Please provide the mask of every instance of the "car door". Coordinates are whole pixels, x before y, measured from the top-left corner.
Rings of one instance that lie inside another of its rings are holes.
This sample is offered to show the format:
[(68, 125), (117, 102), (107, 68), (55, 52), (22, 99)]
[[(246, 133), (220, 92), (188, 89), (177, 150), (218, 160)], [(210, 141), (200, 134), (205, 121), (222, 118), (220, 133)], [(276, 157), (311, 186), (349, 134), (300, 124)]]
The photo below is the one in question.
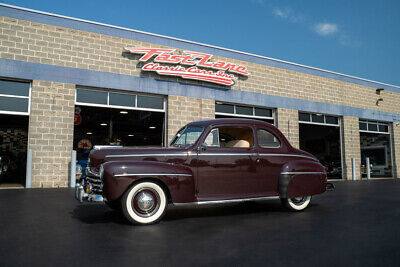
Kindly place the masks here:
[(278, 195), (278, 187), (279, 177), (282, 166), (286, 161), (286, 157), (282, 153), (282, 143), (280, 139), (270, 130), (266, 128), (257, 128), (255, 132), (256, 132), (257, 149), (258, 154), (257, 163), (257, 171), (260, 176), (260, 180), (263, 181), (262, 185), (264, 189), (267, 196)]
[(259, 195), (258, 180), (256, 161), (257, 156), (254, 145), (254, 137), (253, 128), (246, 126), (223, 125), (225, 126), (215, 127), (208, 132), (204, 141), (198, 150), (197, 179), (197, 188), (199, 201), (255, 197)]

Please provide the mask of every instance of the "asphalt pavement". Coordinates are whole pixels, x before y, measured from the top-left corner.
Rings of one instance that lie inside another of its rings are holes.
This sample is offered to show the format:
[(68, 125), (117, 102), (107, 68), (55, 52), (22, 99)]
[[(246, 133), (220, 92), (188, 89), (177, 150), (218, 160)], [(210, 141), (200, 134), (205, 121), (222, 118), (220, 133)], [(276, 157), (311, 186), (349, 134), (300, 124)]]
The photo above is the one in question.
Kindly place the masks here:
[(310, 207), (302, 212), (287, 212), (277, 200), (208, 206), (184, 207), (169, 207), (164, 219), (158, 224), (149, 226), (131, 226), (119, 212), (112, 210), (103, 204), (93, 203), (79, 204), (74, 198), (72, 189), (18, 189), (0, 190), (0, 266), (190, 266), (375, 266), (400, 266), (400, 180), (372, 180), (368, 181), (357, 181), (335, 182), (336, 190), (313, 197)]

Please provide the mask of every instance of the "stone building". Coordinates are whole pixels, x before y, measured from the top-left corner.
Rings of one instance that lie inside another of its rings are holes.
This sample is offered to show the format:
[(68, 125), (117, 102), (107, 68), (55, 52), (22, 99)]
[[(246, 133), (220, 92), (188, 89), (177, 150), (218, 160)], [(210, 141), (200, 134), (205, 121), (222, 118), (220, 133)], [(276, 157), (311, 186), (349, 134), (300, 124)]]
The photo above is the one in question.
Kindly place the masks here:
[(0, 4), (0, 111), (1, 165), (8, 167), (0, 173), (0, 184), (19, 184), (25, 187), (27, 150), (32, 150), (32, 187), (67, 187), (72, 149), (77, 151), (77, 164), (84, 170), (89, 151), (95, 145), (166, 145), (180, 127), (191, 121), (227, 117), (255, 118), (275, 124), (288, 138), (293, 145), (314, 154), (327, 168), (330, 179), (352, 179), (351, 160), (355, 161), (355, 179), (365, 177), (365, 162), (368, 157), (371, 162), (372, 177), (400, 177), (400, 87), (256, 55), (164, 36), (12, 6)]

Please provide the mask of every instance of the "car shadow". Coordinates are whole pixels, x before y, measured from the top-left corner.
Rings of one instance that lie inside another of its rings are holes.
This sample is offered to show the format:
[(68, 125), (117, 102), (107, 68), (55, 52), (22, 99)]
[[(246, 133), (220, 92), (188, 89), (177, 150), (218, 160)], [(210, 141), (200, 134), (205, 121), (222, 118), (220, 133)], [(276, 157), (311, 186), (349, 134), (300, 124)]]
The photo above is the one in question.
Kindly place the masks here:
[[(286, 214), (291, 213), (282, 205), (280, 201), (250, 201), (241, 203), (227, 204), (192, 206), (179, 207), (170, 205), (165, 215), (162, 220), (165, 221), (171, 221), (188, 219), (195, 218), (212, 217), (235, 216), (239, 215), (260, 214), (267, 215), (273, 213), (281, 213)], [(310, 203), (307, 209), (311, 209), (319, 204)]]
[(129, 225), (129, 223), (124, 217), (120, 211), (113, 210), (106, 205), (102, 203), (87, 203), (76, 206), (71, 213), (72, 218), (80, 221), (86, 224), (98, 224), (111, 223), (124, 224)]
[[(267, 215), (271, 213), (289, 213), (283, 205), (278, 201), (248, 201), (250, 202), (211, 205), (203, 205), (177, 206), (169, 205), (166, 213), (162, 220), (165, 221), (175, 221), (196, 218), (234, 216), (240, 215), (259, 214)], [(113, 210), (106, 205), (101, 203), (87, 203), (76, 206), (75, 208), (71, 213), (71, 217), (86, 224), (102, 224), (113, 223), (125, 225), (131, 225), (124, 217), (120, 211)], [(318, 204), (311, 203), (307, 210)]]

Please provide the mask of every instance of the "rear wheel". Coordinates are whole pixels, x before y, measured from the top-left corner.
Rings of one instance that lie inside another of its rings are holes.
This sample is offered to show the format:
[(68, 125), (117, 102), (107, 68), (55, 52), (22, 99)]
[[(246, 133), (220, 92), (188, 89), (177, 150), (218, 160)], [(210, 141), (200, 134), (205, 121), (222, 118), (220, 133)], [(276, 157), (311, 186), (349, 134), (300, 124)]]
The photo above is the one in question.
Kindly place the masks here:
[(309, 204), (311, 200), (312, 197), (310, 196), (304, 196), (306, 197), (287, 198), (285, 198), (281, 199), (281, 200), (285, 207), (292, 211), (301, 211), (305, 209)]
[(157, 184), (153, 182), (140, 182), (130, 187), (124, 194), (121, 201), (122, 210), (124, 215), (131, 223), (136, 224), (141, 224), (143, 225), (156, 223), (161, 219), (164, 214), (166, 210), (167, 204), (167, 200), (166, 195), (163, 189)]

